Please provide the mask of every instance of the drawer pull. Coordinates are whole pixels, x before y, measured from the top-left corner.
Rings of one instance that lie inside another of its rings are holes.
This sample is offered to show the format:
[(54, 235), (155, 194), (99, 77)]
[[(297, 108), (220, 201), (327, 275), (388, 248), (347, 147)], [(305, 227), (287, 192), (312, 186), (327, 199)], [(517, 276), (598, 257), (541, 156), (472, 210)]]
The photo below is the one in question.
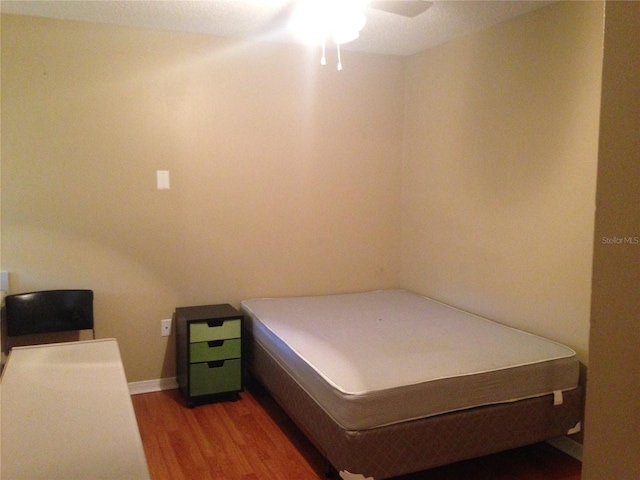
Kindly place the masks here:
[(209, 320), (205, 323), (207, 323), (208, 327), (212, 328), (221, 326), (224, 324), (224, 320)]
[(224, 344), (224, 340), (217, 340), (213, 341), (208, 341), (207, 343), (210, 348), (223, 346), (222, 345)]
[(217, 361), (213, 361), (207, 362), (207, 364), (210, 369), (213, 368), (219, 368), (223, 366), (225, 362), (224, 360), (221, 360)]

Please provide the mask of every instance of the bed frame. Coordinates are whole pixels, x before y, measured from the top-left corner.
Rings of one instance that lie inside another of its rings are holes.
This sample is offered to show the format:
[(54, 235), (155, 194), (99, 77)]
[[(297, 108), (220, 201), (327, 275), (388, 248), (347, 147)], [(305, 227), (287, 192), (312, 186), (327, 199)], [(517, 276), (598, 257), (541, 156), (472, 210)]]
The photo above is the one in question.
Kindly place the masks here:
[(502, 451), (565, 435), (581, 421), (583, 412), (583, 387), (563, 393), (562, 405), (554, 405), (554, 394), (513, 402), (474, 408), (366, 430), (354, 431), (345, 430), (334, 422), (265, 349), (253, 340), (250, 332), (244, 332), (245, 348), (243, 355), (249, 373), (258, 380), (344, 479), (369, 479), (380, 480)]

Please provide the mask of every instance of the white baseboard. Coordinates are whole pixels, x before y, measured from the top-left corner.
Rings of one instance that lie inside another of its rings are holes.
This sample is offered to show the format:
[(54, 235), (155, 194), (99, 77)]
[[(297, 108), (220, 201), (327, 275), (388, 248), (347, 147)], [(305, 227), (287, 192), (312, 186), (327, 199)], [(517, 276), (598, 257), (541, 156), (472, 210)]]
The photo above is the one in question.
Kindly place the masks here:
[(177, 389), (178, 387), (176, 377), (168, 377), (170, 378), (165, 378), (135, 382), (128, 383), (130, 395), (134, 395), (155, 392), (164, 390)]
[(551, 445), (570, 456), (582, 462), (583, 446), (579, 443), (565, 436), (552, 439), (546, 441)]

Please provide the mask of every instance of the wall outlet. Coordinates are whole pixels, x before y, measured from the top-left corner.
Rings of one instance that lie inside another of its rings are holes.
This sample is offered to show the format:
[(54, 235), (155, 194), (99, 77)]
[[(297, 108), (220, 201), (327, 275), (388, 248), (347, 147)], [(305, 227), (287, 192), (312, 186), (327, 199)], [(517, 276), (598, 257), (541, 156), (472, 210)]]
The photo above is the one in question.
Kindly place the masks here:
[(161, 336), (170, 336), (171, 334), (171, 327), (172, 319), (164, 319), (162, 320), (161, 321)]

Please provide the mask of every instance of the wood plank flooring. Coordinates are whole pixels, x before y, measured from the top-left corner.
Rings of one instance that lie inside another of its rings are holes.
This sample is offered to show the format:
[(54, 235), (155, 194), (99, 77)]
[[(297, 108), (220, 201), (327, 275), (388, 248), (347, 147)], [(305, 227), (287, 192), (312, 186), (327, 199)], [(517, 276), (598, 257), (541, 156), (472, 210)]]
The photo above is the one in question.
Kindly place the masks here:
[[(188, 409), (177, 390), (172, 390), (136, 395), (132, 398), (146, 455), (153, 480), (171, 479), (218, 480), (324, 480), (329, 467), (327, 462), (288, 418), (268, 394), (258, 386), (254, 385), (242, 392), (240, 401), (204, 405)], [(580, 480), (581, 463), (547, 444), (542, 443), (498, 454), (400, 477), (394, 480)]]

